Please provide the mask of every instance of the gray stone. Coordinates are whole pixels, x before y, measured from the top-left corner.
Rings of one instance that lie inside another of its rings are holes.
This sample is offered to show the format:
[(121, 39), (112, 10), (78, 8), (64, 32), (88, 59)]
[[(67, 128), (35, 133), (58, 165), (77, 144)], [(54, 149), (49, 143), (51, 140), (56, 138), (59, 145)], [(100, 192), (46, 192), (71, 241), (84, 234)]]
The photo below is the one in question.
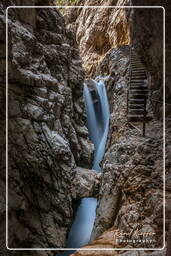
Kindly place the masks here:
[(99, 187), (100, 183), (101, 174), (96, 172), (95, 170), (86, 169), (86, 168), (77, 167), (75, 171), (76, 171), (74, 179), (72, 182), (72, 187), (71, 191), (73, 198), (78, 199), (85, 197), (97, 197), (99, 191)]
[[(9, 166), (8, 170), (9, 182), (9, 247), (34, 248), (56, 248), (65, 246), (67, 233), (73, 220), (72, 197), (71, 189), (74, 185), (75, 167), (84, 160), (84, 165), (92, 165), (93, 146), (89, 140), (85, 122), (83, 98), (83, 87), (84, 73), (73, 33), (65, 28), (65, 23), (63, 17), (57, 10), (49, 9), (25, 9), (9, 8), (9, 30), (9, 121), (9, 142), (8, 146)], [(4, 184), (5, 178), (5, 154), (1, 162), (1, 179), (0, 226), (3, 237), (0, 241), (3, 256), (12, 254), (5, 249), (5, 206), (4, 202), (5, 194)], [(0, 64), (1, 96), (1, 107), (3, 111), (1, 121), (1, 150), (5, 153), (5, 69), (5, 54), (0, 50), (0, 55), (3, 59)], [(5, 10), (8, 5), (8, 1), (3, 1), (0, 5), (0, 33), (1, 37), (0, 48), (5, 50)], [(98, 183), (93, 175), (94, 184), (88, 185), (90, 177), (85, 178), (85, 182), (79, 190), (80, 196), (97, 193)], [(40, 1), (36, 0), (30, 2), (26, 0), (22, 3), (18, 0), (11, 0), (10, 5), (40, 5)], [(49, 251), (38, 251), (29, 255), (50, 256), (55, 254)], [(44, 0), (43, 5), (54, 5), (52, 0)], [(26, 256), (26, 252), (21, 252), (21, 256)], [(76, 130), (74, 123), (78, 126)]]

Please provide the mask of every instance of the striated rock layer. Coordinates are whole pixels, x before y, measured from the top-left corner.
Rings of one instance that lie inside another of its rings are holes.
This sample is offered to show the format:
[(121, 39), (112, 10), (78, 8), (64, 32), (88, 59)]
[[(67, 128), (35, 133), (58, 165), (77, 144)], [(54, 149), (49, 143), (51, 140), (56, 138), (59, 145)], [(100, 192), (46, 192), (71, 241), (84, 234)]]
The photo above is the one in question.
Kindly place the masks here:
[[(8, 62), (8, 104), (8, 131), (9, 135), (8, 146), (8, 181), (9, 185), (8, 194), (8, 247), (13, 248), (56, 248), (65, 246), (66, 235), (71, 224), (73, 216), (72, 199), (79, 198), (93, 193), (94, 185), (86, 188), (84, 180), (86, 175), (82, 176), (76, 175), (77, 171), (76, 166), (89, 167), (92, 161), (93, 146), (88, 139), (88, 132), (85, 126), (85, 115), (83, 97), (83, 86), (84, 72), (82, 68), (76, 42), (71, 31), (65, 28), (63, 16), (55, 9), (18, 9), (10, 8), (8, 11), (9, 15), (8, 24), (9, 49)], [(0, 8), (0, 31), (1, 35), (0, 48), (0, 62), (1, 100), (1, 109), (5, 109), (5, 27), (5, 8), (9, 5), (28, 5), (28, 1), (1, 1)], [(4, 227), (5, 209), (5, 127), (5, 111), (1, 115), (2, 135), (1, 149), (3, 153), (1, 167), (1, 193), (0, 224), (2, 228), (1, 245), (4, 243), (5, 231)], [(75, 174), (77, 179), (82, 179), (83, 187), (76, 195), (70, 191), (74, 185)], [(54, 5), (53, 1), (42, 1), (34, 0), (31, 5)], [(96, 177), (90, 172), (87, 177), (96, 187), (96, 194), (97, 186)], [(53, 255), (53, 252), (37, 252), (31, 255)], [(4, 250), (3, 255), (8, 254)]]
[[(130, 40), (129, 37), (128, 21), (126, 17), (126, 13), (124, 9), (114, 8), (97, 8), (91, 9), (93, 8), (83, 8), (70, 11), (65, 14), (65, 19), (67, 24), (69, 24), (68, 27), (76, 31), (76, 39), (79, 44), (80, 55), (83, 61), (83, 66), (89, 75), (94, 75), (97, 66), (111, 48), (115, 48), (121, 45), (128, 45)], [(88, 0), (84, 1), (80, 0), (76, 2), (78, 6), (115, 6), (124, 6), (127, 2), (127, 0), (93, 0), (95, 1)]]

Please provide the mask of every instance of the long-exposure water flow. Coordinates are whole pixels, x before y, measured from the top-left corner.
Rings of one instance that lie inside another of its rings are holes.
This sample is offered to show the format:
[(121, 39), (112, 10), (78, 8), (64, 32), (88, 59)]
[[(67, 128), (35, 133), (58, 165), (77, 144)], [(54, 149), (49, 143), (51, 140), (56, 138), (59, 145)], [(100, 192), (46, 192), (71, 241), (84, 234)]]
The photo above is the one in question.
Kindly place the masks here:
[[(93, 87), (89, 88), (88, 84), (84, 84), (84, 97), (86, 109), (87, 119), (87, 126), (89, 133), (89, 137), (93, 144), (95, 148), (94, 153), (94, 159), (92, 169), (98, 172), (102, 171), (99, 165), (101, 161), (105, 152), (105, 147), (108, 134), (109, 126), (109, 121), (110, 115), (107, 95), (105, 85), (103, 80), (97, 81), (93, 80)], [(71, 228), (67, 242), (67, 248), (79, 248), (85, 245), (89, 242), (94, 223), (96, 214), (97, 198), (83, 198), (78, 208), (75, 219)]]

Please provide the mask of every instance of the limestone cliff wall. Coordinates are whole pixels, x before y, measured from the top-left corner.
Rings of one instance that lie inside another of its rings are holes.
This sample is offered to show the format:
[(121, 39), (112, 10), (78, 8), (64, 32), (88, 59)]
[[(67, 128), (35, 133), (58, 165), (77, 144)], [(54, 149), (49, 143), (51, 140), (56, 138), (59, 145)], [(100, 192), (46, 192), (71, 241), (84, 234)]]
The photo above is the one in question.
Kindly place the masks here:
[[(129, 58), (129, 47), (121, 46), (129, 44), (129, 24), (131, 23), (131, 33), (132, 43), (152, 79), (152, 92), (156, 102), (154, 106), (156, 116), (160, 118), (162, 111), (161, 104), (156, 101), (162, 101), (162, 20), (162, 10), (158, 11), (157, 20), (154, 12), (142, 10), (127, 12), (117, 9), (95, 9), (93, 13), (86, 9), (79, 9), (65, 14), (66, 28), (64, 24), (64, 19), (58, 11), (38, 9), (19, 10), (11, 9), (9, 15), (9, 147), (9, 246), (30, 247), (64, 247), (66, 236), (73, 217), (72, 198), (97, 195), (99, 179), (90, 171), (85, 182), (80, 186), (80, 175), (85, 175), (86, 170), (80, 169), (76, 176), (77, 165), (90, 166), (93, 148), (87, 137), (87, 130), (85, 126), (85, 117), (82, 94), (82, 84), (85, 75), (81, 63), (89, 75), (95, 76), (99, 75), (106, 76), (106, 82), (111, 110), (111, 126), (109, 139), (105, 156), (102, 165), (103, 172), (101, 181), (97, 216), (92, 236), (91, 249), (99, 247), (115, 248), (119, 246), (113, 239), (115, 232), (118, 228), (122, 230), (138, 229), (153, 232), (157, 234), (155, 245), (162, 246), (162, 139), (162, 124), (157, 121), (153, 121), (147, 132), (149, 136), (145, 139), (141, 137), (141, 126), (137, 128), (128, 125), (126, 117), (126, 93)], [(0, 6), (0, 31), (1, 35), (0, 48), (0, 81), (2, 85), (2, 98), (5, 99), (5, 11), (5, 6), (12, 5), (28, 5), (30, 1), (8, 1), (2, 0)], [(5, 156), (3, 152), (1, 170), (1, 191), (0, 223), (4, 239), (5, 201)], [(170, 159), (169, 148), (170, 141), (168, 138), (166, 159), (167, 175), (166, 197), (168, 203), (166, 209), (167, 217), (165, 222), (169, 223), (170, 205)], [(130, 255), (149, 255), (144, 252), (122, 252), (80, 251), (77, 255)], [(85, 1), (79, 0), (78, 5), (123, 5), (128, 2), (123, 0), (118, 1), (104, 0)], [(3, 111), (1, 121), (3, 134), (1, 148), (4, 153), (5, 145), (5, 113)], [(57, 254), (52, 252), (40, 252), (22, 253), (14, 255), (40, 255), (44, 256)], [(53, 1), (33, 0), (32, 5), (52, 5)], [(90, 193), (88, 188), (92, 179), (96, 180), (90, 191), (96, 192)], [(169, 84), (167, 84), (167, 101), (170, 96)], [(132, 4), (143, 5), (142, 1), (135, 0)], [(1, 108), (5, 110), (5, 101), (1, 100)], [(2, 256), (9, 253), (2, 248)], [(78, 188), (74, 188), (74, 177)], [(71, 30), (77, 34), (75, 39)], [(1, 236), (1, 244), (5, 243)], [(78, 44), (82, 62), (79, 56)], [(155, 252), (151, 255), (161, 255)]]
[[(75, 31), (76, 31), (76, 39), (79, 44), (80, 55), (83, 61), (83, 66), (88, 74), (92, 76), (95, 72), (97, 66), (111, 48), (115, 48), (121, 45), (129, 45), (129, 36), (128, 21), (126, 17), (126, 12), (124, 9), (114, 8), (93, 8), (95, 9), (87, 8), (82, 8), (73, 11), (69, 11), (65, 16), (66, 23), (70, 25), (67, 26)], [(118, 0), (120, 1), (112, 0), (96, 0), (92, 2), (91, 0), (87, 0), (85, 1), (79, 0), (76, 5), (91, 6), (111, 6), (120, 5), (124, 6), (128, 0)]]
[[(97, 216), (92, 238), (97, 238), (108, 228), (113, 227), (113, 235), (116, 229), (129, 231), (132, 230), (132, 236), (134, 237), (133, 229), (144, 230), (149, 230), (157, 234), (155, 238), (160, 237), (153, 246), (159, 246), (162, 236), (162, 229), (160, 228), (162, 217), (162, 185), (162, 174), (161, 176), (163, 162), (162, 157), (162, 123), (158, 123), (154, 121), (149, 124), (147, 128), (147, 139), (141, 138), (141, 123), (138, 127), (138, 130), (128, 124), (126, 116), (126, 93), (128, 73), (129, 55), (129, 48), (121, 47), (122, 48), (110, 50), (112, 51), (106, 58), (109, 60), (104, 61), (106, 67), (108, 62), (114, 73), (106, 81), (107, 87), (111, 88), (110, 95), (112, 95), (111, 104), (111, 122), (110, 141), (102, 165), (103, 170), (101, 188), (99, 198), (99, 204), (97, 210)], [(157, 198), (158, 208), (151, 207)], [(158, 136), (155, 135), (155, 130), (158, 131)], [(116, 243), (113, 238), (114, 247), (115, 249)], [(138, 244), (133, 244), (134, 247), (139, 246)], [(103, 65), (99, 65), (99, 71)], [(148, 188), (150, 182), (152, 188)], [(111, 229), (109, 232), (112, 238)], [(155, 186), (156, 182), (158, 182), (158, 186)], [(152, 212), (148, 211), (153, 208)], [(124, 246), (122, 244), (117, 246)], [(151, 245), (146, 244), (147, 247)]]
[[(101, 166), (103, 171), (100, 189), (99, 200), (97, 211), (97, 215), (92, 235), (92, 241), (85, 248), (92, 248), (91, 255), (166, 255), (166, 248), (160, 252), (136, 252), (97, 251), (96, 248), (113, 248), (127, 246), (127, 244), (119, 243), (114, 239), (115, 232), (124, 230), (128, 231), (132, 230), (131, 237), (134, 237), (134, 233), (137, 229), (143, 232), (148, 230), (156, 235), (153, 245), (146, 243), (146, 247), (163, 247), (163, 179), (162, 175), (163, 171), (163, 126), (162, 122), (163, 112), (162, 106), (163, 94), (163, 8), (158, 9), (138, 9), (127, 11), (126, 14), (131, 31), (131, 42), (135, 50), (144, 64), (151, 80), (151, 96), (154, 100), (152, 103), (154, 114), (154, 120), (147, 127), (147, 139), (142, 138), (141, 134), (142, 128), (140, 123), (137, 127), (128, 125), (126, 117), (126, 93), (129, 57), (128, 49), (121, 48), (117, 49), (111, 49), (97, 61), (95, 70), (94, 75), (105, 75), (105, 79), (109, 97), (111, 109), (111, 139), (107, 147), (107, 151)], [(169, 188), (170, 184), (170, 149), (169, 145), (170, 141), (170, 123), (168, 117), (166, 153), (166, 197), (167, 201), (166, 208), (166, 231), (168, 231), (169, 222), (171, 193)], [(166, 102), (169, 103), (170, 95), (170, 87), (169, 83), (170, 71), (166, 77)], [(157, 5), (156, 1), (133, 1), (129, 4), (140, 5)], [(78, 251), (73, 255), (90, 255), (90, 251)], [(170, 107), (166, 104), (166, 116), (169, 117), (170, 113)], [(138, 247), (141, 245), (137, 243), (135, 244), (129, 244), (129, 247)], [(167, 58), (166, 64), (169, 70), (169, 58)], [(168, 53), (170, 48), (166, 46)]]
[[(16, 9), (12, 8), (8, 10), (9, 15), (8, 24), (9, 49), (8, 62), (8, 132), (9, 136), (8, 145), (8, 180), (9, 184), (8, 195), (8, 209), (9, 227), (8, 247), (33, 248), (64, 247), (67, 232), (73, 217), (71, 188), (75, 173), (75, 167), (80, 164), (87, 167), (91, 165), (93, 146), (87, 138), (88, 133), (85, 124), (85, 118), (83, 98), (83, 85), (84, 73), (78, 51), (77, 44), (72, 33), (65, 28), (63, 16), (56, 9)], [(2, 114), (1, 121), (2, 128), (1, 133), (1, 161), (1, 191), (0, 224), (2, 228), (1, 245), (3, 245), (5, 236), (5, 162), (5, 47), (5, 8), (10, 5), (53, 5), (53, 1), (17, 1), (1, 1), (0, 6), (0, 59), (1, 105)], [(34, 254), (53, 255), (53, 252), (36, 252)], [(4, 248), (3, 256), (8, 253)]]
[[(103, 72), (103, 68), (107, 66), (109, 74), (105, 79), (109, 96), (111, 109), (110, 136), (104, 158), (101, 164), (102, 168), (102, 173), (96, 219), (90, 243), (84, 248), (93, 250), (91, 255), (123, 255), (128, 256), (165, 255), (166, 250), (160, 251), (149, 252), (141, 251), (142, 253), (129, 251), (99, 251), (95, 248), (104, 248), (113, 249), (115, 248), (162, 247), (163, 245), (163, 158), (162, 154), (163, 150), (163, 137), (162, 122), (154, 120), (147, 124), (146, 133), (146, 138), (142, 137), (142, 124), (131, 125), (127, 122), (126, 113), (126, 92), (128, 75), (129, 55), (129, 47), (121, 47), (117, 49), (112, 49), (100, 65), (97, 70)], [(171, 194), (169, 189), (170, 179), (169, 177), (170, 167), (169, 153), (166, 154), (166, 162), (168, 173), (166, 181), (167, 183), (166, 197), (168, 203), (171, 199)], [(139, 241), (133, 242), (137, 237), (136, 232), (142, 233), (146, 232), (150, 235), (145, 235), (146, 240), (145, 244)], [(166, 222), (169, 223), (170, 209), (170, 203), (166, 204)], [(87, 256), (91, 252), (82, 250), (84, 251), (78, 251), (73, 255), (78, 256), (82, 255)], [(167, 148), (169, 152), (169, 142), (168, 140)], [(128, 232), (129, 235), (121, 235)], [(147, 242), (151, 239), (152, 243)], [(117, 236), (118, 232), (122, 234)], [(127, 239), (129, 241), (122, 242)]]

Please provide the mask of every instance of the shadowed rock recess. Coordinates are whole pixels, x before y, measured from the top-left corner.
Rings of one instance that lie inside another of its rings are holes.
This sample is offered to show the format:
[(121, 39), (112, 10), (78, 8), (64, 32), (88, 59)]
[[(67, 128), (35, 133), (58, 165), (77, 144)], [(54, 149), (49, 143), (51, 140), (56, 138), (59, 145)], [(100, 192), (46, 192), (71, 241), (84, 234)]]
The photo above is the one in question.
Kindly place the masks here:
[[(1, 127), (0, 204), (0, 256), (51, 256), (62, 255), (62, 251), (8, 251), (5, 246), (5, 184), (6, 180), (5, 171), (5, 102), (5, 10), (8, 6), (23, 5), (30, 5), (34, 8), (25, 9), (9, 8), (8, 13), (8, 158), (8, 247), (13, 248), (62, 248), (66, 246), (67, 239), (82, 199), (92, 196), (97, 202), (96, 217), (89, 243), (83, 247), (90, 250), (71, 252), (75, 256), (166, 256), (166, 248), (160, 251), (154, 249), (163, 247), (163, 94), (163, 9), (121, 9), (117, 8), (73, 9), (64, 10), (37, 8), (33, 6), (52, 6), (56, 4), (97, 5), (115, 6), (134, 5), (161, 5), (161, 1), (147, 0), (85, 0), (72, 1), (34, 0), (1, 0), (0, 7), (0, 76), (1, 92), (0, 105), (2, 113), (0, 120)], [(104, 82), (108, 98), (110, 113), (110, 127), (104, 157), (100, 164), (101, 173), (92, 170), (94, 146), (90, 140), (86, 123), (86, 113), (83, 96), (83, 88), (84, 82), (91, 87), (92, 78)], [(146, 137), (142, 137), (142, 123), (127, 122), (127, 92), (129, 84), (130, 45), (141, 62), (146, 75), (149, 93), (147, 102), (148, 112), (152, 118), (146, 123)], [(168, 232), (171, 213), (171, 141), (170, 96), (169, 75), (166, 79), (166, 168), (166, 238)], [(109, 250), (123, 248), (154, 248), (153, 251), (121, 251)], [(137, 240), (137, 233), (146, 234), (146, 242)], [(115, 237), (119, 232), (122, 242)], [(169, 57), (166, 69), (170, 70)], [(100, 251), (96, 248), (105, 248), (109, 249)], [(169, 238), (166, 245), (171, 244)]]

